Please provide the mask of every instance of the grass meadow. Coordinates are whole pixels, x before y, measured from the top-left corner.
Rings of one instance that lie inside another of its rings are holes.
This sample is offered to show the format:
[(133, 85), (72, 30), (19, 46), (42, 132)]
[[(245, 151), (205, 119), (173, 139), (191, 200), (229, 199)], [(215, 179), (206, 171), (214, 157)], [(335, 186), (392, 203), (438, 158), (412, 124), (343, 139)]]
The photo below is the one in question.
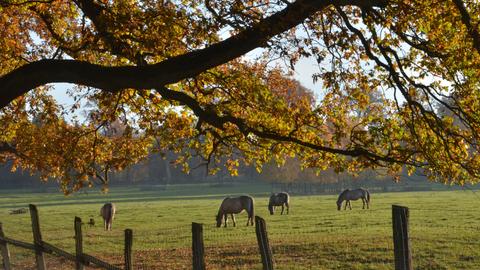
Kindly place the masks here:
[[(139, 269), (191, 269), (191, 221), (203, 223), (207, 269), (261, 269), (254, 228), (245, 226), (247, 218), (245, 213), (237, 215), (237, 227), (216, 228), (214, 217), (224, 195), (249, 194), (256, 199), (256, 214), (266, 219), (276, 269), (393, 269), (393, 250), (391, 216), (391, 204), (397, 204), (410, 207), (410, 229), (414, 269), (480, 269), (480, 228), (479, 195), (471, 191), (409, 192), (399, 193), (373, 193), (371, 210), (361, 210), (361, 201), (352, 202), (353, 210), (337, 211), (335, 205), (336, 195), (292, 196), (290, 215), (269, 215), (267, 209), (269, 186), (258, 184), (215, 187), (204, 185), (169, 186), (165, 189), (149, 187), (112, 188), (108, 194), (92, 191), (67, 197), (57, 192), (49, 193), (34, 193), (23, 191), (0, 191), (0, 218), (6, 235), (15, 239), (32, 242), (30, 214), (9, 215), (9, 210), (25, 207), (31, 202), (39, 207), (42, 236), (45, 241), (74, 253), (73, 222), (76, 215), (86, 222), (93, 217), (97, 223), (94, 227), (84, 226), (84, 251), (118, 265), (123, 261), (123, 229), (133, 228), (134, 240), (134, 268)], [(107, 200), (116, 203), (118, 211), (111, 232), (104, 232), (98, 210)], [(14, 269), (34, 269), (33, 253), (10, 246)], [(74, 264), (57, 257), (47, 255), (47, 268), (52, 269), (74, 269)]]

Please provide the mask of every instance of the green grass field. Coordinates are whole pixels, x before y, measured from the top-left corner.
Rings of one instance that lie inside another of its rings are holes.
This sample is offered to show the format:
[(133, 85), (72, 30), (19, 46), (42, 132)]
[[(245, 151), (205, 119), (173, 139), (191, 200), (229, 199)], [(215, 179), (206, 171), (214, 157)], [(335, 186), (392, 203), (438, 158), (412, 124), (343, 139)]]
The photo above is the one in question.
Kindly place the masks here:
[[(256, 214), (266, 218), (276, 269), (393, 269), (393, 250), (391, 216), (391, 204), (398, 204), (410, 207), (410, 230), (414, 265), (415, 269), (480, 269), (480, 228), (479, 197), (471, 191), (414, 192), (404, 193), (384, 193), (372, 194), (372, 209), (362, 210), (360, 201), (352, 202), (353, 211), (337, 211), (335, 205), (336, 196), (292, 196), (290, 216), (269, 215), (267, 209), (269, 186), (259, 184), (217, 188), (206, 185), (170, 186), (165, 190), (153, 187), (112, 188), (107, 196), (91, 190), (88, 194), (80, 193), (70, 197), (65, 197), (58, 193), (34, 193), (7, 191), (0, 191), (0, 217), (6, 236), (32, 243), (31, 223), (29, 214), (10, 215), (8, 211), (35, 203), (39, 208), (43, 240), (69, 251), (74, 252), (73, 221), (75, 216), (81, 217), (85, 222), (92, 217), (97, 223), (95, 227), (84, 226), (84, 252), (95, 255), (115, 264), (121, 265), (123, 250), (123, 230), (130, 227), (134, 233), (134, 264), (136, 269), (191, 269), (191, 221), (204, 223), (207, 269), (261, 269), (254, 229), (246, 226), (246, 214), (237, 215), (237, 227), (219, 228), (214, 227), (214, 216), (224, 195), (248, 193), (256, 198)], [(116, 202), (118, 211), (111, 232), (104, 232), (98, 212), (102, 204), (108, 201)], [(33, 254), (21, 249), (12, 247), (11, 252), (15, 269), (32, 269), (34, 264)], [(57, 257), (47, 256), (48, 269), (73, 269), (73, 264)]]

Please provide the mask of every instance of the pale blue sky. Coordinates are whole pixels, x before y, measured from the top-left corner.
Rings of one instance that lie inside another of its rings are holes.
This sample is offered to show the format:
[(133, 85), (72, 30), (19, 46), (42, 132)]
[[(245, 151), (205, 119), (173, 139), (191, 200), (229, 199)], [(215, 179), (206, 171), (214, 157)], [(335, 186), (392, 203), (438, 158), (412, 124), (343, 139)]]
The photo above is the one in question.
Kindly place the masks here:
[[(313, 83), (312, 75), (318, 71), (317, 62), (312, 58), (307, 58), (309, 59), (302, 58), (295, 66), (294, 78), (299, 81), (306, 87), (314, 92), (317, 97), (321, 97), (321, 83)], [(52, 94), (60, 104), (65, 106), (67, 108), (73, 104), (73, 99), (67, 94), (67, 90), (74, 85), (64, 83), (56, 83), (54, 89), (52, 90)]]

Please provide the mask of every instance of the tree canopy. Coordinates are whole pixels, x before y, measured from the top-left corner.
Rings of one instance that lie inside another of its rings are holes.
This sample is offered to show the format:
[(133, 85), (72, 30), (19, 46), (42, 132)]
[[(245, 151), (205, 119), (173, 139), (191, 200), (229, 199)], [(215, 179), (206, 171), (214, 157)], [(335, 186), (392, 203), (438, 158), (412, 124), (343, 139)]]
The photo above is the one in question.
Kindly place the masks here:
[[(12, 161), (13, 165), (48, 178), (59, 178), (65, 192), (71, 192), (98, 181), (107, 184), (109, 172), (122, 169), (145, 158), (151, 152), (176, 151), (179, 155), (177, 162), (188, 170), (188, 159), (201, 158), (213, 174), (222, 163), (234, 174), (241, 164), (260, 166), (272, 159), (281, 164), (288, 157), (297, 157), (302, 167), (355, 172), (368, 168), (382, 168), (397, 177), (405, 166), (410, 173), (418, 169), (432, 180), (455, 184), (478, 181), (480, 174), (479, 136), (480, 126), (480, 5), (479, 1), (397, 0), (346, 0), (336, 1), (314, 0), (194, 0), (0, 0), (0, 162)], [(295, 64), (302, 58), (315, 58), (318, 64), (313, 79), (316, 83), (315, 95), (291, 78)], [(51, 95), (55, 83), (69, 83), (72, 104), (62, 104)], [(255, 55), (244, 56), (257, 48)]]

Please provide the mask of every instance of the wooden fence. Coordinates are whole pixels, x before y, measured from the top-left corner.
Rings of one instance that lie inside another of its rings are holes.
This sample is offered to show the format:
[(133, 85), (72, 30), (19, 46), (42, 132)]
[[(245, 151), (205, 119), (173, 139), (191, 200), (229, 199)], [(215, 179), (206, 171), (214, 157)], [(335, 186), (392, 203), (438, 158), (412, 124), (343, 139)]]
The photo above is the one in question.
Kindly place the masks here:
[(392, 205), (392, 218), (393, 234), (394, 248), (395, 270), (413, 270), (411, 250), (410, 245), (408, 224), (409, 214), (409, 208), (395, 205)]
[[(3, 268), (6, 270), (11, 270), (9, 244), (34, 251), (38, 270), (47, 270), (44, 258), (44, 253), (53, 254), (65, 258), (74, 262), (77, 270), (83, 270), (85, 265), (93, 264), (99, 267), (110, 270), (122, 269), (83, 252), (82, 220), (76, 216), (74, 221), (75, 239), (75, 255), (71, 254), (44, 241), (41, 235), (39, 218), (37, 209), (35, 205), (29, 205), (32, 224), (32, 228), (34, 243), (32, 244), (9, 238), (4, 235), (2, 225), (0, 222), (0, 250), (3, 260)], [(393, 237), (394, 245), (395, 270), (413, 270), (410, 244), (408, 230), (408, 224), (409, 212), (408, 208), (395, 205), (392, 205), (392, 212)], [(268, 238), (266, 222), (262, 217), (255, 216), (255, 227), (260, 256), (264, 270), (274, 270), (274, 262), (272, 253)], [(206, 270), (203, 234), (203, 225), (198, 223), (192, 223), (192, 262), (193, 270)], [(124, 265), (123, 269), (128, 270), (133, 269), (132, 255), (132, 249), (133, 235), (132, 230), (126, 228), (125, 232)]]
[(117, 267), (85, 253), (83, 251), (82, 220), (78, 217), (75, 217), (74, 221), (75, 237), (75, 244), (76, 255), (72, 254), (46, 242), (42, 238), (40, 227), (40, 223), (37, 208), (35, 205), (30, 204), (29, 207), (32, 225), (33, 238), (34, 242), (33, 244), (13, 239), (5, 236), (3, 230), (1, 223), (0, 224), (0, 248), (3, 260), (3, 269), (7, 270), (11, 270), (10, 254), (8, 245), (10, 244), (16, 246), (26, 249), (33, 250), (35, 253), (36, 266), (38, 270), (46, 270), (47, 268), (45, 262), (44, 253), (53, 254), (67, 259), (74, 262), (77, 270), (83, 270), (85, 265), (89, 265), (91, 264), (110, 270), (118, 270), (122, 269), (129, 270), (133, 269), (132, 266), (132, 243), (133, 237), (132, 230), (128, 229), (125, 230), (125, 248), (124, 252), (125, 264), (124, 268)]
[[(392, 205), (392, 213), (393, 235), (394, 246), (395, 270), (413, 270), (408, 228), (408, 224), (409, 212), (408, 208), (396, 205)], [(263, 270), (274, 270), (274, 262), (272, 253), (268, 238), (266, 223), (264, 219), (256, 215), (255, 220), (255, 226), (258, 245), (263, 268)], [(204, 247), (202, 235), (202, 224), (192, 223), (192, 233), (193, 270), (205, 270)]]

